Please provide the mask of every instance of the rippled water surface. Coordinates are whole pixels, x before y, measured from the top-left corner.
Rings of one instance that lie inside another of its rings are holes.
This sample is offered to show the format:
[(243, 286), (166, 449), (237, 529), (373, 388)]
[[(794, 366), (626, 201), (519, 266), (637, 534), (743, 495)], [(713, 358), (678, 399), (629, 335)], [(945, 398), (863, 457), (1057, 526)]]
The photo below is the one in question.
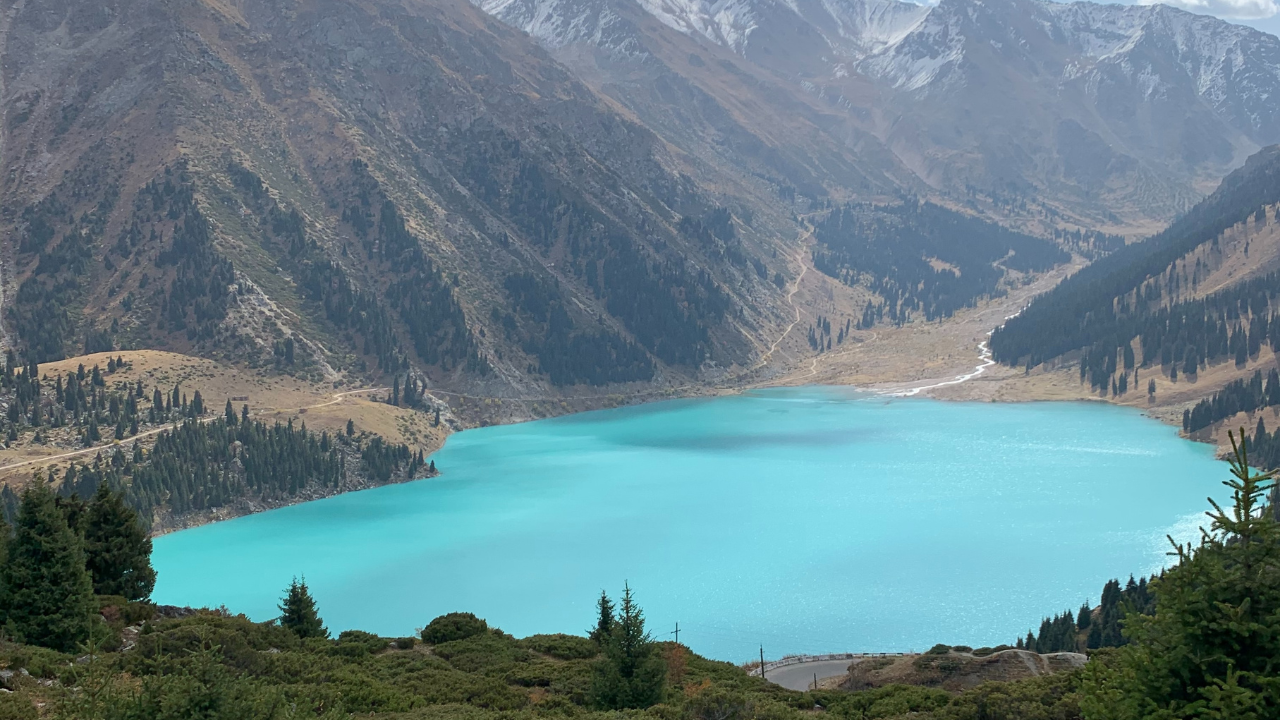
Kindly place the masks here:
[(354, 628), (403, 636), (441, 613), (465, 609), (518, 636), (542, 632), (582, 632), (591, 625), (595, 597), (630, 582), (657, 636), (680, 624), (681, 640), (702, 654), (729, 660), (748, 660), (762, 643), (768, 653), (920, 650), (939, 642), (978, 646), (1012, 641), (1048, 614), (1095, 601), (1105, 579), (1153, 570), (1165, 562), (1166, 534), (1193, 535), (1208, 494), (1220, 497), (1226, 466), (1213, 459), (1210, 447), (1178, 439), (1174, 430), (1126, 409), (1091, 403), (954, 403), (862, 395), (839, 389), (805, 387), (706, 400), (675, 401), (459, 433), (434, 458), (444, 474), (435, 479), (359, 492), (167, 535), (155, 541), (158, 603), (223, 606), (261, 620), (273, 618), (280, 593), (294, 574), (305, 574), (330, 630)]

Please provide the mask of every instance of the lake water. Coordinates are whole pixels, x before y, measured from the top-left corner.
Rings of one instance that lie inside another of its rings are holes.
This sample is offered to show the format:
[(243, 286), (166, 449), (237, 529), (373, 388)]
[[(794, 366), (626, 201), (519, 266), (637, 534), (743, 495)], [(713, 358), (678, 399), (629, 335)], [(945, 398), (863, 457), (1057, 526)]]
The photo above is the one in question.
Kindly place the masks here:
[(435, 479), (353, 493), (167, 535), (155, 541), (156, 602), (228, 608), (267, 621), (292, 576), (304, 573), (330, 630), (363, 629), (385, 635), (407, 635), (445, 611), (470, 610), (514, 635), (587, 630), (601, 588), (617, 595), (628, 581), (658, 638), (680, 624), (680, 640), (701, 654), (734, 661), (786, 653), (923, 650), (938, 642), (976, 646), (1012, 642), (1048, 614), (1096, 601), (1106, 579), (1153, 571), (1165, 563), (1166, 533), (1193, 537), (1210, 493), (1221, 500), (1226, 469), (1207, 446), (1178, 439), (1173, 429), (1126, 409), (1095, 403), (955, 403), (876, 396), (825, 387), (761, 391), (735, 397), (667, 402), (459, 433), (434, 457), (443, 474)]

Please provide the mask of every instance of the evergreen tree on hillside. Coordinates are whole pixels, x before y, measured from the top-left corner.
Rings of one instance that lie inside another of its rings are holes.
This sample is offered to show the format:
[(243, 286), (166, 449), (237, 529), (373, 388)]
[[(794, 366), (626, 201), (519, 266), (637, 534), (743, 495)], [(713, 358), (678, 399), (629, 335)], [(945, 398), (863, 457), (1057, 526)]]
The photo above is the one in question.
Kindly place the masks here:
[(612, 634), (615, 623), (614, 606), (606, 591), (602, 590), (601, 595), (597, 602), (597, 621), (596, 625), (589, 634), (590, 639), (598, 644), (604, 643)]
[(591, 692), (595, 704), (605, 709), (647, 708), (662, 701), (665, 687), (666, 668), (654, 642), (644, 627), (643, 613), (635, 602), (629, 586), (624, 586), (624, 593), (618, 609), (616, 623), (602, 648), (604, 656), (595, 667)]
[(81, 539), (68, 525), (65, 517), (55, 504), (55, 496), (38, 472), (36, 477), (23, 493), (14, 536), (9, 546), (9, 555), (1, 574), (4, 587), (4, 613), (8, 632), (23, 642), (70, 652), (88, 638), (94, 602), (92, 581), (86, 569)]
[(1231, 477), (1232, 505), (1227, 511), (1212, 501), (1211, 525), (1197, 547), (1174, 544), (1179, 563), (1149, 584), (1155, 599), (1155, 614), (1148, 617), (1131, 611), (1123, 628), (1130, 641), (1112, 662), (1088, 664), (1085, 671), (1082, 708), (1090, 720), (1136, 720), (1140, 718), (1248, 720), (1280, 717), (1280, 533), (1280, 525), (1263, 507), (1263, 500), (1271, 485), (1272, 473), (1256, 474), (1250, 470), (1245, 442), (1232, 435)]
[(131, 601), (143, 600), (149, 597), (155, 585), (156, 575), (150, 563), (152, 544), (136, 513), (125, 505), (122, 493), (112, 491), (106, 482), (100, 484), (88, 508), (84, 532), (87, 568), (93, 580), (94, 590), (99, 595), (120, 595)]
[[(57, 508), (63, 515), (69, 528), (77, 534), (83, 536), (88, 509), (88, 504), (77, 494), (73, 493), (66, 496), (56, 496), (54, 501)], [(49, 479), (56, 480), (56, 476)]]
[(281, 626), (289, 629), (302, 638), (326, 638), (330, 635), (318, 614), (315, 602), (311, 596), (304, 577), (300, 580), (295, 577), (278, 607), (282, 613), (279, 619)]
[(1121, 631), (1121, 621), (1125, 615), (1122, 606), (1122, 593), (1119, 581), (1112, 579), (1104, 587), (1100, 602), (1098, 629), (1098, 644), (1089, 647), (1112, 647), (1121, 645), (1124, 641)]

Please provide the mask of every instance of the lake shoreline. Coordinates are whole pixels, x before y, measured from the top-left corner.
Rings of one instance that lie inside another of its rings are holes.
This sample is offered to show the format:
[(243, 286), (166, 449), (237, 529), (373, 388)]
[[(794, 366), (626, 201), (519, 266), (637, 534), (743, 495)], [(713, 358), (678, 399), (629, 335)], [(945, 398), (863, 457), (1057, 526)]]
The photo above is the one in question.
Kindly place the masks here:
[[(761, 641), (789, 652), (853, 651), (862, 648), (922, 649), (936, 642), (987, 645), (1010, 641), (1063, 601), (1077, 604), (1109, 577), (1137, 571), (1164, 557), (1163, 535), (1221, 478), (1208, 447), (1183, 442), (1165, 425), (1095, 403), (967, 403), (869, 398), (845, 388), (780, 388), (540, 423), (498, 426), (454, 437), (436, 457), (439, 481), (395, 485), (164, 536), (156, 542), (161, 602), (198, 605), (216, 600), (253, 617), (266, 617), (283, 581), (305, 572), (332, 627), (355, 627), (382, 634), (403, 634), (423, 617), (461, 608), (487, 616), (515, 635), (574, 629), (589, 619), (592, 597), (627, 580), (638, 589), (653, 622), (668, 628), (675, 620), (715, 657), (740, 658), (739, 641), (714, 625), (729, 615), (754, 628), (761, 607), (805, 608), (804, 613), (782, 613)], [(990, 610), (958, 624), (947, 619), (954, 606), (906, 587), (924, 582), (969, 585), (976, 595), (960, 605)], [(976, 528), (1031, 543), (1000, 544), (979, 557), (963, 543), (937, 543), (937, 535), (954, 538)], [(1103, 502), (1117, 478), (1140, 478), (1124, 491), (1137, 497), (1159, 483), (1158, 500), (1133, 517), (1129, 502)], [(742, 534), (760, 526), (779, 539), (762, 559), (741, 553)], [(1089, 556), (1070, 583), (1031, 557), (1043, 552), (1059, 561)], [(983, 595), (1010, 582), (1012, 568), (1045, 576), (1014, 594)], [(911, 605), (937, 619), (933, 628), (901, 621), (893, 614)], [(1057, 529), (1045, 533), (1027, 526), (1049, 512)], [(511, 589), (539, 596), (539, 603), (520, 603)], [(894, 478), (946, 478), (926, 485)], [(766, 565), (775, 577), (754, 581)]]

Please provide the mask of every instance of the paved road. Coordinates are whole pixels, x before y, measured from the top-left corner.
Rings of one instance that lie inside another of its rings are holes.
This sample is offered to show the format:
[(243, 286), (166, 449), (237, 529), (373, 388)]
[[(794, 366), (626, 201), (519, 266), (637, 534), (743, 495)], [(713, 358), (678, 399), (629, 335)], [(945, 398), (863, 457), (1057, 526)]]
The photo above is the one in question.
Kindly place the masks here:
[(815, 672), (819, 680), (830, 677), (844, 675), (852, 661), (846, 659), (796, 664), (774, 669), (766, 673), (766, 679), (774, 683), (793, 690), (805, 691), (812, 688)]

